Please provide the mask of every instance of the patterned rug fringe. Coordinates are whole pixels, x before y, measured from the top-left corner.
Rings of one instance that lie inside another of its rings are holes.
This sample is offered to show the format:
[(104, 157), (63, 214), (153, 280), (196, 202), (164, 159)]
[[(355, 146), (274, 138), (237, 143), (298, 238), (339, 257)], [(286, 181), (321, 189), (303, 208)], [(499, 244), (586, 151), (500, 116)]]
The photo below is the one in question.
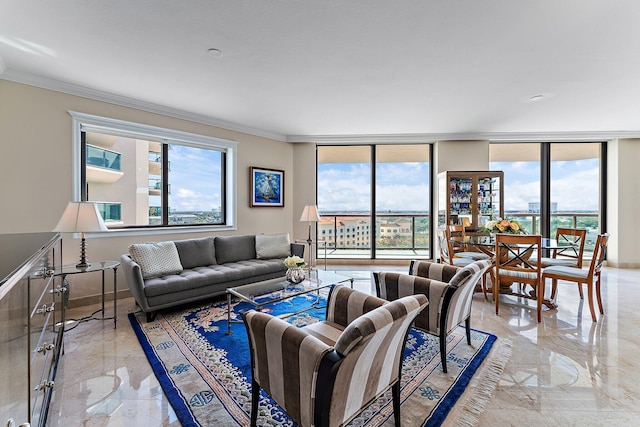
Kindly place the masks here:
[(480, 416), (489, 402), (493, 393), (496, 389), (505, 367), (511, 357), (512, 349), (512, 341), (508, 339), (501, 340), (499, 347), (494, 349), (495, 353), (494, 357), (487, 357), (488, 364), (480, 375), (475, 381), (475, 385), (471, 385), (468, 391), (469, 396), (464, 403), (458, 410), (455, 420), (454, 425), (461, 427), (472, 427), (477, 425)]

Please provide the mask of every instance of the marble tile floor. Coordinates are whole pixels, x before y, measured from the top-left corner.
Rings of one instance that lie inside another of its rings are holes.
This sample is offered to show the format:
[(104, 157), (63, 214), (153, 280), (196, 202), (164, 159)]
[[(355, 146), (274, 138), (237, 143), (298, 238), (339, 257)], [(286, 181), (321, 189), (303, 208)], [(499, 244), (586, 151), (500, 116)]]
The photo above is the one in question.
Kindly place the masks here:
[[(606, 269), (603, 273), (603, 301), (606, 314), (595, 323), (591, 321), (587, 301), (580, 301), (575, 284), (559, 283), (558, 310), (544, 310), (542, 323), (536, 323), (533, 301), (519, 301), (511, 297), (501, 296), (500, 314), (496, 316), (493, 302), (485, 301), (481, 293), (474, 295), (472, 327), (512, 340), (512, 354), (499, 383), (479, 421), (479, 425), (524, 426), (623, 426), (640, 425), (640, 310), (640, 270)], [(65, 352), (59, 365), (49, 418), (49, 426), (180, 426), (175, 414), (164, 395), (131, 328), (126, 315), (136, 309), (133, 299), (129, 298), (118, 302), (118, 327), (114, 330), (112, 321), (92, 321), (80, 324), (65, 335)], [(371, 292), (370, 272), (374, 268), (341, 266), (336, 269), (353, 271), (358, 289)], [(68, 317), (78, 318), (95, 310), (95, 305), (68, 310)], [(376, 270), (399, 270), (398, 267), (375, 267)], [(112, 306), (107, 303), (107, 316)]]

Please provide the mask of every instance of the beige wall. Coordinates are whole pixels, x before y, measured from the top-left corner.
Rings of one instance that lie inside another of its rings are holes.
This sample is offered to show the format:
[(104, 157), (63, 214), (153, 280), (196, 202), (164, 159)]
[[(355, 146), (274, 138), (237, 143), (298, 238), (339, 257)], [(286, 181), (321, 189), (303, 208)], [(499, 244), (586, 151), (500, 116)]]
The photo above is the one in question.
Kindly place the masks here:
[[(238, 178), (237, 231), (229, 234), (249, 234), (267, 232), (290, 232), (292, 239), (305, 239), (308, 225), (299, 221), (303, 206), (316, 203), (315, 143), (291, 144), (228, 130), (11, 82), (0, 79), (0, 210), (0, 233), (36, 232), (52, 230), (72, 195), (72, 131), (69, 110), (226, 139), (238, 142)], [(640, 268), (640, 261), (635, 254), (640, 231), (634, 226), (640, 207), (639, 187), (640, 170), (635, 161), (640, 157), (640, 140), (617, 140), (610, 143), (608, 198), (609, 202), (608, 229), (612, 235), (609, 259), (612, 265)], [(436, 144), (435, 164), (437, 172), (447, 170), (482, 170), (488, 167), (488, 141), (441, 141)], [(285, 170), (285, 208), (249, 208), (249, 169), (250, 165)], [(118, 259), (131, 243), (189, 237), (193, 235), (172, 234), (168, 235), (139, 235), (93, 238), (88, 241), (88, 259)], [(98, 294), (100, 289), (99, 276), (81, 275), (72, 279), (71, 299)], [(79, 241), (64, 234), (64, 263), (76, 262), (79, 255)], [(119, 289), (126, 289), (126, 282), (119, 272)]]
[(608, 185), (607, 200), (608, 212), (607, 231), (611, 234), (608, 252), (608, 259), (611, 265), (623, 268), (640, 268), (640, 258), (637, 249), (640, 238), (640, 229), (637, 225), (640, 211), (640, 168), (638, 168), (638, 159), (640, 159), (640, 139), (612, 140), (608, 145)]
[(489, 141), (482, 140), (476, 141), (438, 141), (435, 145), (434, 150), (435, 174), (446, 171), (481, 171), (488, 170), (489, 164)]
[[(291, 144), (137, 110), (12, 82), (0, 79), (0, 196), (2, 206), (0, 213), (0, 233), (40, 232), (53, 230), (67, 203), (72, 197), (72, 120), (68, 110), (231, 140), (239, 142), (237, 164), (238, 176), (237, 231), (229, 234), (246, 234), (276, 232), (292, 233), (294, 197), (293, 149)], [(250, 165), (285, 170), (285, 208), (249, 208), (249, 171)], [(172, 234), (168, 235), (133, 235), (129, 236), (92, 238), (87, 241), (87, 255), (90, 260), (107, 259), (118, 260), (131, 243), (182, 238), (194, 235)], [(100, 293), (99, 273), (93, 278), (88, 274), (72, 278), (71, 299)], [(79, 241), (66, 233), (63, 237), (63, 262), (76, 263), (79, 256)], [(124, 278), (119, 271), (119, 289), (128, 289)], [(110, 279), (106, 285), (111, 289)], [(301, 215), (296, 206), (296, 215)]]
[[(306, 205), (317, 205), (316, 194), (316, 143), (296, 143), (293, 149), (293, 168), (294, 174), (293, 201), (292, 205), (293, 209), (293, 233), (294, 239), (303, 240), (307, 239), (308, 235), (308, 223), (299, 221), (303, 210)], [(316, 228), (312, 226), (312, 233), (315, 233)], [(315, 234), (312, 234), (312, 238), (315, 239)]]

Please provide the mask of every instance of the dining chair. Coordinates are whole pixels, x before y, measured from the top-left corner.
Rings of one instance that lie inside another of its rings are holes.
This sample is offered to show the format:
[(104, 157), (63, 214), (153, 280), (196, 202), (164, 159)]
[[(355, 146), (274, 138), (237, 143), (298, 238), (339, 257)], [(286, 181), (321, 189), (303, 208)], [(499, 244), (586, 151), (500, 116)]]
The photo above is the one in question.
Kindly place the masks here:
[(449, 237), (454, 256), (465, 258), (469, 258), (475, 261), (480, 260), (485, 260), (490, 258), (488, 254), (476, 251), (469, 251), (466, 239), (465, 226), (460, 224), (452, 224), (447, 227), (449, 231)]
[[(495, 275), (496, 279), (493, 284), (493, 291), (497, 315), (499, 311), (499, 294), (501, 285), (505, 284), (510, 287), (516, 282), (519, 286), (519, 292), (512, 292), (516, 296), (537, 300), (537, 320), (541, 323), (541, 310), (544, 294), (544, 287), (541, 278), (541, 268), (539, 264), (531, 262), (529, 258), (540, 251), (541, 245), (541, 235), (526, 235), (496, 234), (495, 249)], [(528, 293), (525, 285), (529, 285), (534, 289)]]
[(587, 286), (588, 294), (588, 299), (592, 320), (597, 321), (593, 303), (593, 291), (595, 286), (596, 295), (599, 308), (600, 314), (604, 314), (601, 296), (601, 269), (606, 258), (606, 254), (609, 237), (608, 233), (598, 235), (590, 264), (588, 269), (571, 267), (560, 265), (551, 266), (547, 267), (542, 270), (542, 275), (543, 287), (546, 279), (552, 279), (552, 284), (551, 299), (554, 300), (557, 292), (557, 284), (558, 280), (562, 280), (577, 283), (580, 299), (584, 298), (582, 287), (583, 284)]
[[(556, 240), (558, 247), (552, 250), (551, 257), (540, 257), (540, 263), (542, 268), (552, 266), (565, 266), (577, 268), (582, 268), (585, 243), (586, 241), (586, 229), (564, 228), (558, 227), (556, 234)], [(531, 262), (538, 262), (537, 256), (531, 257)]]
[(439, 246), (441, 263), (442, 262), (450, 265), (462, 267), (474, 262), (474, 260), (470, 258), (462, 257), (458, 256), (454, 251), (451, 239), (450, 232), (448, 228), (438, 229), (438, 240)]

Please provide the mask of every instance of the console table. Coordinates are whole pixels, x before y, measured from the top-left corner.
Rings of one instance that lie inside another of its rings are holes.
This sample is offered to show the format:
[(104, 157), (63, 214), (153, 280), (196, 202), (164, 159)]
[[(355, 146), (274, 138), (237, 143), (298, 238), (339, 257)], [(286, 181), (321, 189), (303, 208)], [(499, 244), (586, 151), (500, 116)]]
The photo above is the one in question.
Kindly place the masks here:
[(61, 241), (59, 233), (21, 233), (0, 235), (0, 370), (2, 377), (0, 384), (0, 426), (23, 425), (46, 426), (49, 404), (54, 388), (54, 381), (63, 343), (65, 289), (53, 273), (61, 263)]

